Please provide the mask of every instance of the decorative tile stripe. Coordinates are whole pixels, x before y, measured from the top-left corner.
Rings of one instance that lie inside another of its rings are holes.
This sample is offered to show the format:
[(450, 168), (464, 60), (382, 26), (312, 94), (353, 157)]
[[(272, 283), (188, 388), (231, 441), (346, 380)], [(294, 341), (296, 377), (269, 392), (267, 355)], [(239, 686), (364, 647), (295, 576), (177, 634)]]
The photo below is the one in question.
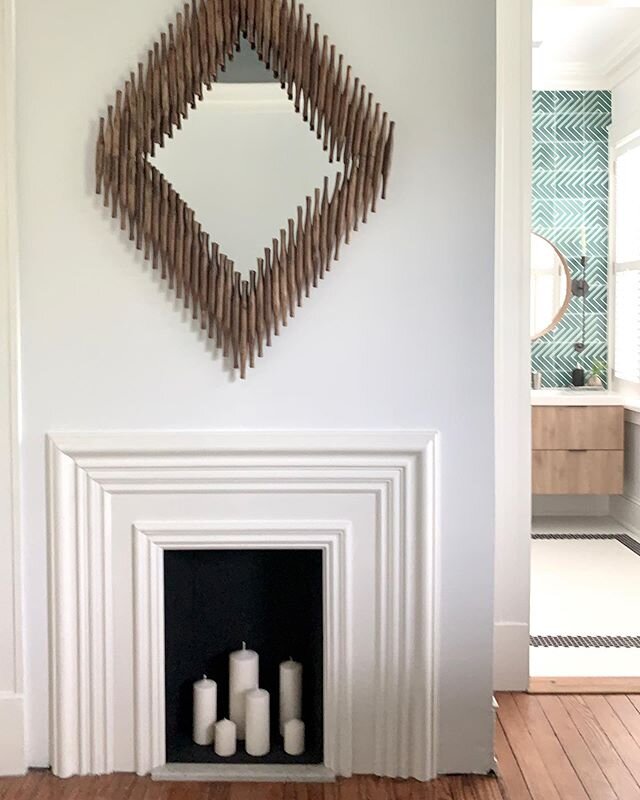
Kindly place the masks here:
[(564, 533), (542, 533), (538, 534), (532, 534), (532, 540), (614, 540), (618, 542), (638, 556), (640, 556), (640, 543), (630, 536), (626, 534), (602, 534), (586, 533), (582, 534)]
[[(553, 331), (532, 343), (532, 369), (543, 371), (543, 387), (569, 386), (572, 369), (579, 363), (589, 373), (598, 359), (606, 364), (608, 358), (607, 335), (609, 158), (608, 127), (611, 121), (611, 93), (607, 91), (546, 91), (533, 92), (533, 185), (532, 230), (553, 242), (568, 260), (572, 277), (581, 274), (580, 258), (582, 254), (581, 229), (584, 225), (587, 233), (587, 277), (592, 291), (586, 303), (586, 350), (578, 355), (572, 345), (582, 337), (581, 325), (576, 329), (575, 321), (564, 317)], [(572, 299), (569, 312), (581, 314), (581, 306)]]
[(608, 635), (588, 636), (579, 635), (575, 636), (569, 635), (539, 635), (530, 637), (530, 646), (535, 647), (552, 647), (573, 648), (577, 647), (592, 648), (640, 648), (640, 635), (636, 636), (612, 636)]

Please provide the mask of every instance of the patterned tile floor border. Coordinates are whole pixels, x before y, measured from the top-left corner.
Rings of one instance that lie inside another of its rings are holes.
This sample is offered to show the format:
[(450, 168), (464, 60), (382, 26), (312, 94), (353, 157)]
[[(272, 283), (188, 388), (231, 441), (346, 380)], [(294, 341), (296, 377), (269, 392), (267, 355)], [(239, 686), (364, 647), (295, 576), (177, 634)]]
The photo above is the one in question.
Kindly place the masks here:
[[(584, 636), (560, 635), (538, 635), (530, 637), (530, 647), (555, 647), (618, 648), (640, 648), (640, 636), (619, 636), (597, 635)], [(601, 534), (589, 533), (585, 534), (549, 533), (531, 535), (533, 540), (613, 540), (617, 541), (636, 555), (640, 556), (640, 543), (626, 534)]]

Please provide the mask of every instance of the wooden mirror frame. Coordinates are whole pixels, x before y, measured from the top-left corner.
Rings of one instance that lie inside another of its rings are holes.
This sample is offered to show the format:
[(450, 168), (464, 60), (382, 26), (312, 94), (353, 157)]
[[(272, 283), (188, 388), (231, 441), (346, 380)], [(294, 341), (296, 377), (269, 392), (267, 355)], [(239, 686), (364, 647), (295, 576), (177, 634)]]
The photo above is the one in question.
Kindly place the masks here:
[(545, 237), (532, 232), (530, 236), (536, 236), (549, 244), (557, 254), (562, 264), (566, 278), (567, 290), (565, 298), (560, 308), (550, 324), (540, 332), (531, 336), (531, 341), (533, 342), (547, 334), (557, 326), (564, 315), (569, 305), (572, 295), (571, 280), (571, 276), (567, 261), (563, 255), (555, 245)]
[[(286, 0), (191, 0), (149, 51), (146, 67), (141, 62), (100, 121), (96, 152), (96, 191), (134, 243), (166, 281), (225, 356), (230, 356), (242, 379), (284, 325), (339, 256), (342, 243), (348, 244), (352, 235), (376, 208), (378, 197), (386, 197), (394, 140), (394, 124), (348, 66), (298, 2)], [(298, 206), (296, 218), (289, 219), (246, 280), (196, 219), (195, 213), (147, 158), (170, 139), (216, 80), (244, 36), (265, 66), (269, 68), (332, 160), (342, 161), (344, 168), (331, 188), (328, 179)]]

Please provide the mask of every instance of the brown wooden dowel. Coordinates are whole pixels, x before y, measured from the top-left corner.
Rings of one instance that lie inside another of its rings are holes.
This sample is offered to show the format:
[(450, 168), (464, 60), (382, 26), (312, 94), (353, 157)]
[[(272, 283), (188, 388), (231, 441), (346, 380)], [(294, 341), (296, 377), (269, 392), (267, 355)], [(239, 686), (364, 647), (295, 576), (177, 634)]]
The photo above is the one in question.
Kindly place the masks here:
[(110, 193), (111, 187), (111, 180), (113, 164), (112, 150), (113, 132), (113, 106), (109, 105), (107, 113), (107, 120), (105, 126), (104, 159), (103, 180), (104, 184), (103, 201), (104, 208), (109, 206)]
[(183, 17), (181, 13), (176, 14), (176, 85), (177, 95), (176, 100), (179, 118), (187, 118), (187, 112), (186, 87), (185, 68), (184, 39)]
[[(212, 243), (208, 256), (207, 283), (206, 287), (207, 297), (206, 307), (202, 305), (201, 312), (201, 327), (207, 330), (208, 339), (213, 339), (215, 335), (216, 323), (215, 313), (217, 293), (217, 286), (221, 276), (217, 260), (214, 255), (213, 248), (215, 243)], [(203, 291), (203, 285), (201, 281), (201, 294)]]
[(311, 92), (311, 65), (312, 51), (311, 28), (311, 14), (306, 14), (306, 30), (302, 52), (302, 69), (301, 76), (299, 80), (299, 88), (303, 89), (304, 97), (302, 108), (303, 121), (309, 121), (310, 94)]
[(365, 224), (368, 219), (368, 214), (371, 207), (375, 178), (374, 172), (375, 168), (376, 147), (381, 125), (381, 107), (379, 103), (376, 104), (373, 120), (370, 127), (366, 150), (366, 176), (363, 189), (362, 198), (362, 219)]
[(161, 101), (161, 126), (163, 135), (173, 137), (173, 131), (171, 117), (170, 85), (168, 47), (167, 42), (167, 36), (164, 32), (161, 36), (160, 59), (160, 79)]
[(185, 309), (189, 307), (191, 286), (192, 262), (192, 245), (194, 233), (194, 213), (189, 207), (185, 205), (184, 214), (185, 218), (184, 223), (183, 257), (182, 262), (183, 266), (182, 277), (183, 297)]
[(338, 142), (337, 155), (337, 159), (342, 159), (346, 166), (349, 166), (350, 147), (354, 131), (357, 113), (361, 103), (362, 92), (359, 77), (354, 80), (353, 92), (347, 104), (347, 114), (344, 127), (344, 131)]
[(377, 211), (377, 200), (379, 196), (382, 179), (382, 168), (384, 156), (384, 149), (387, 136), (388, 122), (388, 116), (385, 111), (382, 117), (382, 121), (377, 140), (373, 172), (373, 192), (371, 208), (374, 213)]
[(234, 285), (234, 273), (233, 262), (226, 258), (225, 298), (224, 306), (223, 331), (224, 340), (223, 349), (223, 354), (226, 358), (230, 354), (232, 342), (232, 318)]
[(280, 259), (286, 279), (282, 283), (282, 287), (286, 290), (287, 300), (285, 307), (287, 311), (283, 311), (282, 321), (285, 326), (287, 323), (287, 312), (291, 317), (295, 317), (295, 308), (299, 290), (298, 286), (296, 269), (295, 236), (295, 223), (293, 219), (288, 219), (288, 229), (289, 235), (287, 239), (287, 231), (281, 229), (280, 246)]
[(176, 231), (175, 254), (175, 285), (176, 297), (182, 299), (183, 284), (184, 256), (185, 220), (185, 204), (178, 194), (176, 205)]
[(320, 257), (320, 270), (319, 277), (324, 280), (325, 271), (329, 268), (330, 248), (327, 239), (327, 235), (329, 219), (329, 178), (325, 177), (323, 186), (322, 201), (320, 217), (319, 245)]
[(258, 258), (257, 262), (258, 266), (256, 284), (256, 338), (257, 354), (260, 359), (264, 354), (264, 344), (266, 333), (265, 304), (265, 274), (264, 259)]
[(193, 73), (193, 67), (194, 59), (193, 52), (192, 31), (191, 8), (187, 2), (184, 6), (184, 25), (183, 30), (184, 54), (185, 95), (188, 106), (195, 108), (194, 78)]
[(289, 20), (290, 14), (288, 4), (288, 0), (282, 0), (281, 5), (280, 18), (279, 41), (278, 66), (278, 76), (283, 90), (287, 84), (287, 69), (289, 45)]
[(312, 206), (312, 198), (307, 195), (306, 202), (306, 209), (302, 232), (303, 252), (303, 267), (305, 275), (305, 293), (306, 297), (310, 297), (310, 289), (312, 285), (317, 285), (317, 279), (314, 275), (313, 248), (312, 247), (312, 219), (313, 215)]
[(154, 143), (160, 146), (164, 146), (162, 107), (161, 67), (160, 64), (160, 44), (155, 42), (153, 52), (153, 75), (152, 79), (153, 83), (153, 119), (152, 132)]
[(153, 191), (153, 167), (146, 161), (145, 176), (144, 209), (144, 256), (145, 260), (149, 260), (151, 256), (152, 234)]
[(249, 364), (250, 368), (255, 368), (256, 332), (256, 308), (257, 278), (255, 270), (250, 270), (250, 276), (248, 298), (247, 323), (247, 345), (249, 357)]
[(157, 169), (152, 168), (152, 206), (151, 233), (152, 255), (152, 265), (153, 269), (157, 269), (160, 255), (159, 251), (160, 243), (160, 212), (161, 190), (161, 175)]
[(166, 180), (162, 180), (160, 211), (160, 239), (161, 275), (162, 279), (166, 279), (168, 274), (168, 257), (169, 247), (168, 243), (169, 227), (169, 192), (170, 186)]
[[(279, 288), (276, 290), (273, 285), (273, 269), (271, 261), (271, 250), (266, 247), (265, 252), (264, 287), (264, 307), (265, 329), (265, 338), (267, 346), (272, 346), (272, 329), (277, 336), (279, 329)], [(274, 259), (277, 259), (277, 250), (274, 248)], [(278, 305), (275, 304), (277, 299)]]
[(240, 273), (234, 272), (234, 291), (232, 301), (232, 317), (231, 340), (233, 359), (233, 365), (235, 369), (240, 369), (240, 351), (241, 323), (242, 301), (243, 291)]
[(198, 301), (194, 303), (194, 319), (197, 318), (196, 313), (196, 305), (199, 309), (200, 321), (200, 326), (203, 331), (207, 328), (209, 315), (208, 314), (209, 304), (208, 300), (209, 296), (209, 290), (208, 286), (211, 273), (210, 250), (209, 235), (203, 232), (200, 237), (199, 265), (198, 286)]
[(302, 297), (303, 287), (306, 295), (308, 290), (308, 283), (305, 269), (304, 254), (304, 223), (303, 210), (302, 206), (297, 206), (297, 225), (293, 220), (289, 219), (289, 247), (295, 240), (295, 261), (297, 297), (297, 304), (299, 308), (302, 304)]
[(330, 58), (327, 74), (323, 118), (324, 116), (323, 129), (323, 150), (328, 151), (332, 135), (334, 116), (334, 105), (339, 106), (340, 91), (342, 76), (342, 57), (340, 57), (338, 69), (336, 71), (335, 58), (335, 47), (333, 44), (330, 49)]
[(387, 195), (388, 181), (391, 162), (393, 154), (394, 140), (395, 122), (391, 122), (389, 128), (389, 132), (385, 146), (382, 169), (382, 199), (386, 199)]
[(177, 54), (173, 24), (169, 24), (168, 63), (168, 83), (169, 105), (169, 112), (170, 126), (172, 131), (174, 127), (181, 128), (181, 120), (178, 93), (177, 64)]
[(193, 227), (194, 233), (192, 244), (192, 254), (191, 261), (192, 265), (191, 272), (191, 295), (192, 319), (196, 320), (198, 316), (200, 300), (200, 281), (202, 253), (203, 248), (202, 244), (203, 235), (200, 223), (196, 222)]
[(199, 0), (199, 9), (198, 14), (200, 39), (199, 40), (200, 70), (201, 83), (205, 84), (209, 91), (212, 87), (212, 71), (210, 61), (210, 50), (208, 17), (207, 13), (206, 0)]
[(313, 286), (317, 288), (319, 279), (321, 276), (321, 268), (322, 258), (320, 249), (321, 224), (320, 220), (322, 212), (322, 194), (320, 189), (316, 188), (314, 194), (314, 204), (313, 215), (311, 220), (310, 241), (311, 241), (313, 282)]
[(198, 13), (197, 0), (192, 0), (191, 19), (192, 62), (193, 90), (194, 98), (197, 97), (201, 100), (203, 99), (203, 88), (204, 82), (209, 78), (203, 73), (202, 66), (200, 24)]
[(96, 181), (96, 194), (100, 194), (102, 191), (102, 182), (104, 173), (105, 151), (105, 121), (104, 117), (101, 117), (99, 123), (99, 131), (97, 140), (95, 165)]
[(168, 196), (168, 205), (169, 209), (168, 214), (167, 247), (167, 259), (168, 281), (169, 288), (173, 290), (175, 283), (175, 273), (176, 261), (175, 257), (176, 249), (177, 223), (177, 194), (171, 185), (169, 185)]
[(293, 83), (295, 90), (295, 98), (294, 103), (296, 112), (300, 113), (301, 107), (301, 97), (303, 77), (304, 54), (305, 42), (305, 21), (304, 4), (300, 3), (298, 6), (298, 12), (297, 31), (294, 44), (295, 46), (295, 53)]
[(112, 196), (111, 200), (112, 212), (112, 218), (116, 218), (118, 211), (119, 191), (120, 169), (120, 161), (121, 123), (121, 115), (122, 91), (117, 91), (113, 121), (112, 148), (112, 169), (111, 180)]
[(246, 377), (248, 350), (248, 315), (249, 293), (249, 283), (246, 279), (241, 282), (241, 288), (237, 299), (239, 308), (238, 333), (238, 343), (239, 359), (240, 377), (243, 381)]
[(318, 140), (322, 139), (325, 115), (326, 101), (326, 93), (327, 81), (329, 73), (329, 50), (328, 37), (325, 35), (323, 39), (322, 49), (319, 60), (319, 67), (317, 88), (316, 95), (317, 117), (316, 122), (316, 133)]

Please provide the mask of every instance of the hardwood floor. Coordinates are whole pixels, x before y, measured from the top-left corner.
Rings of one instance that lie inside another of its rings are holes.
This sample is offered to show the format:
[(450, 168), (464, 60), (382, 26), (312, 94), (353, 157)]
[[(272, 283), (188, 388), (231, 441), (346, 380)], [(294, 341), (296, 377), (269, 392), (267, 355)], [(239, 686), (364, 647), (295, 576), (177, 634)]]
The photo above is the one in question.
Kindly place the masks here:
[(258, 784), (154, 783), (150, 779), (127, 775), (114, 775), (102, 778), (74, 778), (64, 781), (56, 779), (46, 772), (32, 772), (26, 778), (0, 779), (0, 799), (5, 800), (504, 800), (497, 779), (474, 776), (459, 776), (442, 778), (429, 784), (423, 784), (413, 781), (394, 781), (369, 777), (358, 777), (327, 785)]
[(150, 779), (121, 774), (104, 777), (76, 778), (61, 782), (46, 771), (34, 771), (24, 778), (0, 779), (0, 800), (640, 800), (640, 695), (536, 695), (500, 693), (496, 737), (496, 752), (500, 777), (458, 776), (444, 777), (429, 784), (360, 777), (328, 785), (209, 784), (154, 783)]
[(640, 695), (536, 695), (501, 693), (497, 695), (499, 705), (496, 739), (496, 754), (506, 796), (510, 800), (640, 800)]

